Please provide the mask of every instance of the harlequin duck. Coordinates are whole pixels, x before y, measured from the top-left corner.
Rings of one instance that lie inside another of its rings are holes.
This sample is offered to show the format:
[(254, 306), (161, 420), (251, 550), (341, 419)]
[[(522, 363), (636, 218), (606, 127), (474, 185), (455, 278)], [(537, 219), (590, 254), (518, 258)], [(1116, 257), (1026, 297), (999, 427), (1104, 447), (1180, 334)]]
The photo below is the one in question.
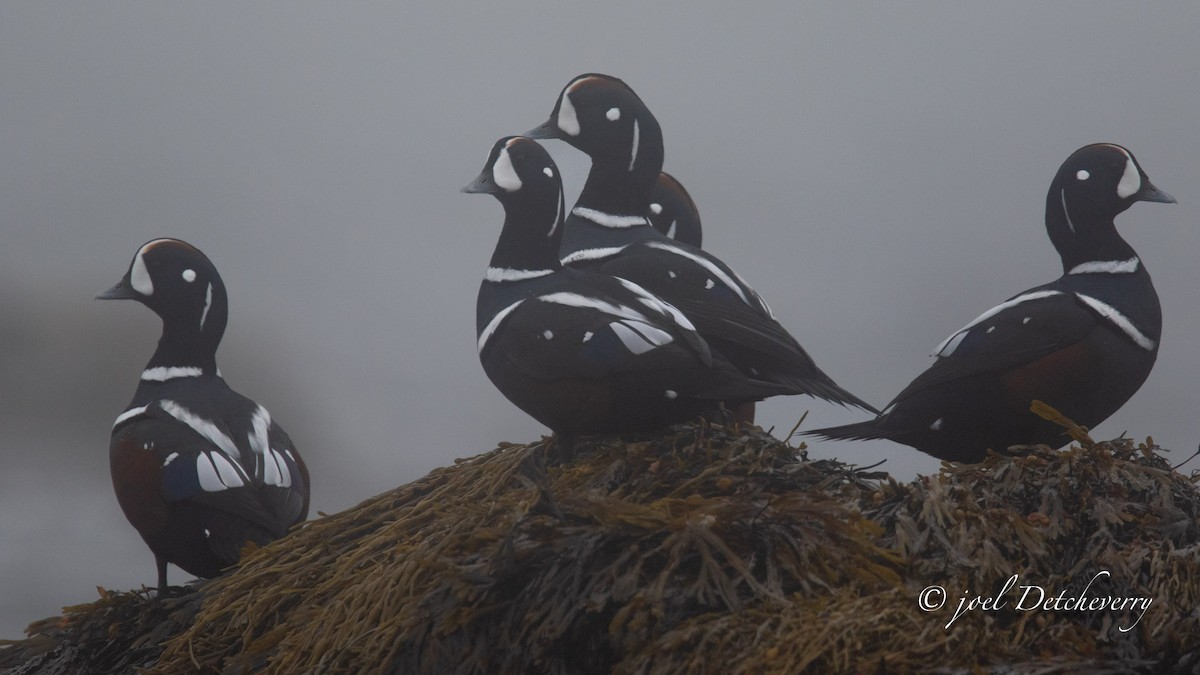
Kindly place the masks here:
[(1046, 201), (1046, 229), (1062, 260), (1064, 275), (1055, 281), (1029, 289), (984, 312), (935, 348), (936, 362), (910, 384), (872, 421), (807, 432), (828, 439), (891, 439), (943, 459), (967, 462), (982, 461), (988, 448), (1000, 451), (1017, 444), (1062, 445), (1068, 441), (1061, 428), (1030, 413), (1031, 401), (1041, 399), (1081, 425), (1091, 427), (1105, 420), (1134, 394), (1149, 375), (1158, 351), (1161, 325), (1159, 302), (1148, 272), (1131, 246), (1118, 234), (1113, 219), (1136, 201), (1174, 203), (1174, 198), (1154, 187), (1129, 151), (1111, 143), (1084, 146), (1069, 157), (1053, 179)]
[(157, 349), (142, 373), (131, 404), (116, 418), (111, 437), (110, 460), (113, 485), (122, 510), (153, 552), (157, 566), (159, 592), (167, 591), (167, 562), (197, 577), (212, 578), (239, 559), (241, 548), (248, 542), (263, 545), (282, 536), (290, 526), (307, 518), (310, 476), (291, 440), (264, 407), (230, 389), (216, 367), (215, 354), (227, 324), (227, 291), (215, 267), (201, 251), (181, 240), (156, 238), (139, 248), (122, 280), (99, 295), (97, 299), (130, 299), (143, 303), (162, 318), (163, 330)]
[(477, 298), (477, 347), (484, 370), (496, 387), (518, 407), (553, 430), (568, 445), (579, 434), (649, 431), (696, 416), (719, 401), (739, 403), (786, 392), (783, 386), (747, 378), (707, 346), (684, 315), (634, 282), (594, 272), (563, 268), (558, 258), (563, 232), (563, 202), (561, 178), (549, 154), (535, 141), (521, 137), (505, 137), (495, 144), (480, 175), (462, 191), (495, 195), (505, 209), (505, 221)]
[(591, 156), (592, 167), (579, 197), (565, 223), (560, 256), (564, 264), (630, 280), (676, 306), (692, 322), (702, 337), (748, 377), (784, 385), (790, 394), (806, 394), (876, 412), (874, 408), (842, 388), (818, 368), (797, 341), (779, 323), (759, 294), (725, 263), (699, 248), (668, 238), (650, 225), (647, 215), (663, 161), (663, 143), (659, 124), (639, 97), (623, 81), (607, 75), (587, 74), (576, 77), (563, 89), (548, 121), (527, 134), (532, 137), (560, 139)]
[(700, 217), (696, 206), (690, 195), (680, 182), (667, 172), (661, 172), (658, 177), (651, 198), (648, 215), (651, 225), (661, 233), (671, 238), (697, 248), (701, 248), (702, 240), (702, 231)]

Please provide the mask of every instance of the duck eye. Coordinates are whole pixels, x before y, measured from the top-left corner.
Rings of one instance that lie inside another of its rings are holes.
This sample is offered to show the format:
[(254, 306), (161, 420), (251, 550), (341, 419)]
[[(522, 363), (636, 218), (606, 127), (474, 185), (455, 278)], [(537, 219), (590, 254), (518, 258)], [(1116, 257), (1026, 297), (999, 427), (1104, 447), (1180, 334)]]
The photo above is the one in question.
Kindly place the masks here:
[(1090, 176), (1090, 172), (1080, 169), (1076, 174), (1076, 178), (1081, 181), (1087, 180)]
[(195, 271), (191, 269), (185, 269), (182, 273), (182, 277), (185, 281), (190, 283), (195, 281), (197, 275)]
[(610, 121), (616, 121), (620, 119), (620, 108), (614, 107), (609, 109), (606, 113), (606, 118)]

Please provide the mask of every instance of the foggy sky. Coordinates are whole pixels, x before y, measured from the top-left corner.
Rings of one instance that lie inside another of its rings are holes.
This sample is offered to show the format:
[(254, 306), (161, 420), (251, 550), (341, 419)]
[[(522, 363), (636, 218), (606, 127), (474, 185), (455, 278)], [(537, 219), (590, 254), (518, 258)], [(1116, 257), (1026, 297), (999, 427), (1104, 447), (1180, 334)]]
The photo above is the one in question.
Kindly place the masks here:
[[(593, 70), (621, 77), (645, 100), (664, 128), (667, 168), (687, 186), (702, 212), (707, 247), (749, 279), (825, 371), (856, 395), (880, 407), (929, 364), (933, 346), (992, 305), (1062, 273), (1043, 226), (1045, 192), (1060, 163), (1079, 146), (1108, 140), (1131, 148), (1155, 185), (1179, 198), (1179, 205), (1137, 204), (1117, 221), (1153, 276), (1163, 305), (1164, 334), (1157, 368), (1135, 398), (1094, 433), (1099, 438), (1152, 435), (1181, 462), (1200, 441), (1200, 296), (1196, 295), (1200, 174), (1197, 147), (1200, 5), (1193, 3), (792, 3), (768, 11), (737, 3), (438, 3), (416, 10), (403, 3), (8, 3), (0, 4), (0, 520), (0, 637), (18, 637), (26, 623), (96, 597), (95, 586), (121, 590), (154, 583), (153, 557), (121, 513), (112, 492), (106, 455), (111, 421), (127, 404), (158, 337), (159, 319), (137, 303), (100, 303), (91, 299), (120, 278), (138, 246), (159, 235), (183, 238), (208, 253), (228, 285), (231, 318), (217, 361), (231, 386), (267, 406), (294, 439), (313, 476), (312, 512), (335, 512), (501, 441), (530, 442), (546, 432), (490, 386), (475, 355), (474, 298), (503, 219), (497, 201), (457, 191), (478, 173), (494, 140), (541, 124), (570, 77)], [(883, 466), (900, 480), (937, 470), (938, 462), (906, 446), (882, 442), (811, 444), (810, 455)], [(791, 396), (760, 404), (759, 422), (784, 435), (807, 410), (805, 429), (859, 420), (862, 412)], [(573, 196), (586, 173), (586, 157), (558, 141), (547, 141)], [(189, 578), (172, 567), (173, 584)]]

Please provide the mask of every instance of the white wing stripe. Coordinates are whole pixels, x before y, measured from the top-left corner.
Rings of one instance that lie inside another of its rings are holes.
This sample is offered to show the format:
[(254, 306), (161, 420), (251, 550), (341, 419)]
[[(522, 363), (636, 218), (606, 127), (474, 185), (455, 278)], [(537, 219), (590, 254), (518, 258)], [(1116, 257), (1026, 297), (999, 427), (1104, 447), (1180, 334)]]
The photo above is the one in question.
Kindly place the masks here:
[(1002, 303), (988, 310), (941, 342), (934, 350), (934, 355), (941, 357), (949, 356), (958, 347), (966, 333), (975, 326), (1005, 310), (1025, 302), (1063, 294), (1059, 291), (1051, 290), (1045, 290), (1023, 294)]
[(704, 258), (666, 242), (656, 241), (648, 241), (645, 246), (669, 252), (688, 259), (703, 267), (738, 295), (742, 301), (748, 305), (752, 304), (740, 287), (733, 279), (717, 266), (710, 261)]

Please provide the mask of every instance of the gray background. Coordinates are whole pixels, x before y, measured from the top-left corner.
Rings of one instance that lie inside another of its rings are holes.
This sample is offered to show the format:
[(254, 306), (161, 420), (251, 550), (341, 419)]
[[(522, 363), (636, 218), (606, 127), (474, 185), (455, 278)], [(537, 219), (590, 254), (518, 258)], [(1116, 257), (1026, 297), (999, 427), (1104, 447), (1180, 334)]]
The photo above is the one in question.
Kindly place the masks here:
[[(267, 405), (295, 439), (313, 475), (313, 511), (334, 512), (502, 441), (535, 441), (544, 430), (496, 393), (477, 364), (473, 300), (503, 215), (494, 199), (457, 193), (478, 172), (494, 139), (541, 124), (571, 76), (593, 70), (625, 78), (656, 113), (666, 133), (666, 165), (691, 191), (703, 213), (707, 246), (751, 280), (824, 369), (851, 391), (881, 407), (928, 363), (933, 345), (993, 304), (1061, 273), (1041, 223), (1049, 180), (1067, 155), (1085, 143), (1113, 140), (1132, 149), (1156, 184), (1180, 199), (1177, 206), (1138, 204), (1118, 222), (1155, 277), (1166, 320), (1159, 366), (1134, 400), (1095, 432), (1100, 437), (1153, 435), (1181, 461), (1200, 441), (1195, 250), (1200, 192), (1197, 134), (1200, 3), (838, 3), (751, 9), (746, 3), (554, 3), (543, 1), (504, 4), (306, 3), (0, 3), (0, 615), (0, 636), (16, 637), (27, 622), (96, 596), (95, 586), (123, 589), (154, 583), (153, 558), (119, 511), (108, 480), (107, 445), (111, 420), (127, 403), (158, 336), (158, 318), (134, 303), (96, 303), (94, 294), (118, 280), (139, 244), (164, 234), (190, 240), (215, 260), (231, 293), (230, 323), (219, 358), (230, 384)], [(938, 463), (903, 445), (880, 443), (817, 443), (811, 454), (862, 463), (878, 461), (900, 479), (936, 470)], [(783, 434), (807, 411), (809, 428), (862, 419), (862, 414), (802, 397), (762, 404), (761, 423)], [(588, 167), (581, 154), (551, 141), (572, 197)]]

